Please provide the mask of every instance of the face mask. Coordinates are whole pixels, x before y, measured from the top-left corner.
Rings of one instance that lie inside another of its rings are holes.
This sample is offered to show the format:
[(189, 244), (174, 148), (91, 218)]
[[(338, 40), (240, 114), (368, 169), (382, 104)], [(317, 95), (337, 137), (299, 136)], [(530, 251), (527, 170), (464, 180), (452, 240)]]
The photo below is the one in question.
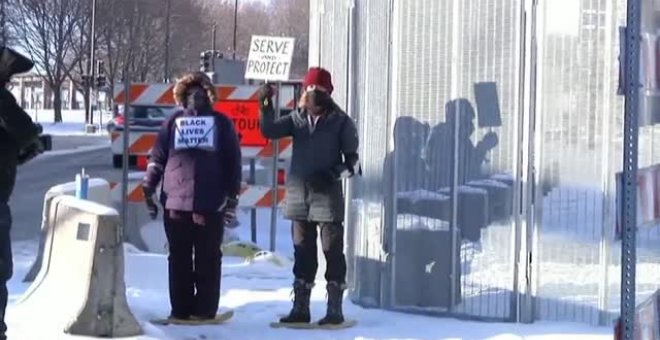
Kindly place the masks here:
[(326, 92), (321, 91), (317, 89), (307, 92), (308, 107), (319, 108), (329, 108), (333, 102), (331, 96)]
[(206, 94), (205, 90), (200, 87), (197, 87), (190, 89), (187, 95), (186, 100), (186, 108), (193, 109), (198, 112), (203, 111), (207, 111), (210, 107), (209, 99)]

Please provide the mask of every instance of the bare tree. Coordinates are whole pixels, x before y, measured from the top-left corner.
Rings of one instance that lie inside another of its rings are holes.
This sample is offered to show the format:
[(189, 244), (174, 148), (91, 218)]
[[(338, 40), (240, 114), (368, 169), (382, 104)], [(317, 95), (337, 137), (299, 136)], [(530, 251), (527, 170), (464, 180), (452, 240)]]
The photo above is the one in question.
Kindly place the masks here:
[(270, 28), (271, 24), (271, 16), (268, 7), (260, 3), (249, 3), (242, 6), (239, 10), (237, 30), (237, 55), (244, 59), (247, 59), (249, 52), (249, 43), (250, 45), (252, 35), (273, 35)]
[(129, 35), (130, 31), (135, 30), (130, 20), (128, 19), (134, 10), (133, 1), (123, 0), (99, 0), (97, 5), (99, 14), (96, 21), (98, 38), (98, 47), (97, 58), (104, 60), (110, 91), (109, 96), (114, 97), (114, 88), (118, 80), (122, 79), (124, 66), (129, 50)]
[[(113, 89), (117, 81), (124, 79), (125, 64), (132, 81), (149, 82), (159, 82), (165, 77), (167, 26), (166, 0), (99, 0), (99, 13), (104, 13), (97, 18), (97, 31), (99, 35), (98, 54), (105, 62), (110, 88)], [(176, 74), (186, 71), (198, 60), (204, 39), (208, 35), (210, 42), (210, 32), (203, 22), (204, 10), (196, 0), (172, 0), (170, 14), (170, 33), (169, 74)], [(136, 48), (130, 48), (129, 36), (132, 36)], [(133, 22), (127, 19), (133, 14)]]
[(1, 1), (0, 4), (0, 46), (4, 45), (8, 45), (9, 41), (9, 26), (7, 22), (7, 15), (9, 10), (6, 1)]
[[(90, 15), (80, 15), (75, 22), (75, 31), (80, 33), (71, 36), (71, 49), (76, 61), (68, 75), (74, 86), (71, 90), (73, 93), (72, 109), (77, 109), (76, 96), (78, 88), (82, 92), (85, 112), (89, 112), (88, 109), (91, 104), (89, 101), (89, 94), (90, 88), (83, 80), (83, 75), (88, 74), (89, 70), (89, 53), (91, 38), (91, 31), (89, 30), (91, 22), (91, 3), (85, 1), (85, 9)], [(85, 121), (89, 121), (89, 116)]]
[[(171, 48), (170, 59), (171, 73), (175, 78), (180, 75), (191, 71), (198, 68), (200, 55), (202, 51), (211, 49), (212, 45), (212, 33), (214, 24), (220, 24), (227, 21), (225, 19), (216, 17), (212, 9), (205, 5), (203, 1), (197, 0), (177, 0), (172, 2), (171, 33)], [(221, 22), (216, 22), (219, 18)]]
[(16, 15), (12, 15), (9, 19), (16, 31), (19, 43), (31, 56), (35, 63), (37, 72), (41, 75), (53, 93), (54, 122), (62, 122), (62, 85), (81, 56), (76, 54), (72, 45), (77, 35), (81, 34), (79, 22), (81, 17), (87, 15), (85, 6), (82, 0), (2, 0), (11, 4), (15, 9)]
[[(269, 8), (261, 3), (257, 2), (239, 2), (236, 33), (236, 58), (240, 60), (245, 60), (248, 56), (250, 42), (252, 35), (270, 35), (270, 25), (271, 19)], [(224, 53), (225, 58), (231, 58), (234, 52), (233, 42), (234, 38), (234, 26), (235, 4), (234, 0), (223, 0), (219, 1), (206, 1), (203, 6), (206, 8), (205, 21), (206, 25), (212, 29), (215, 25), (217, 34), (216, 43), (216, 49)], [(203, 48), (210, 49), (210, 46)]]
[(309, 31), (309, 19), (310, 13), (309, 0), (278, 0), (276, 5), (271, 5), (273, 9), (273, 21), (270, 30), (272, 34), (292, 37), (296, 38), (295, 47), (291, 71), (293, 77), (302, 77), (306, 71), (308, 67)]
[[(239, 7), (237, 25), (237, 58), (246, 59), (249, 52), (249, 45), (252, 35), (264, 35), (287, 36), (296, 38), (296, 46), (293, 58), (292, 77), (300, 77), (306, 72), (308, 63), (309, 15), (309, 0), (276, 0), (267, 6), (259, 2), (239, 2)], [(207, 10), (207, 25), (218, 24), (218, 49), (232, 53), (233, 32), (234, 0), (211, 1), (207, 0), (203, 5)]]

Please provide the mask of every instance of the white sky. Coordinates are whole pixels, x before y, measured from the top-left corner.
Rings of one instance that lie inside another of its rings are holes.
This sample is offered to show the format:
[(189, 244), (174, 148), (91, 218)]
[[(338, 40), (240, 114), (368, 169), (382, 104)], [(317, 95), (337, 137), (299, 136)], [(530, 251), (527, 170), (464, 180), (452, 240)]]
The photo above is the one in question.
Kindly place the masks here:
[(577, 35), (579, 31), (580, 14), (580, 1), (576, 0), (553, 0), (545, 2), (545, 15), (543, 19), (545, 20), (545, 27), (548, 33), (554, 34), (571, 35)]

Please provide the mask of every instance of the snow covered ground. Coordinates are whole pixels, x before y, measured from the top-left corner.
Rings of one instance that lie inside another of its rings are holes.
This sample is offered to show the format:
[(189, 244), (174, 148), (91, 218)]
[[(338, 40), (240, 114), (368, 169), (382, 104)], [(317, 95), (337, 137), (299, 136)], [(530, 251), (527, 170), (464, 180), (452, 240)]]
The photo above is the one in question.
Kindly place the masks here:
[[(54, 110), (26, 110), (34, 122), (40, 123), (43, 127), (44, 133), (57, 136), (75, 136), (90, 135), (85, 132), (85, 112), (82, 110), (63, 110), (61, 123), (54, 123)], [(94, 124), (97, 125), (97, 133), (91, 135), (107, 135), (106, 123), (112, 118), (111, 114), (95, 112), (94, 117)]]
[[(347, 301), (345, 305), (346, 316), (360, 320), (358, 326), (351, 329), (336, 331), (301, 331), (272, 329), (267, 325), (281, 314), (286, 313), (290, 306), (291, 263), (287, 262), (282, 266), (275, 265), (265, 257), (248, 262), (235, 258), (225, 258), (223, 269), (221, 308), (233, 308), (237, 313), (229, 323), (218, 326), (154, 326), (147, 321), (152, 318), (165, 316), (169, 311), (167, 287), (167, 262), (165, 254), (139, 252), (128, 244), (125, 248), (127, 296), (131, 309), (142, 325), (145, 335), (134, 339), (179, 339), (183, 340), (202, 339), (327, 339), (558, 339), (611, 339), (611, 328), (595, 328), (580, 324), (560, 323), (537, 323), (530, 325), (466, 322), (452, 319), (417, 316), (379, 310), (364, 309)], [(36, 242), (23, 242), (14, 245), (15, 274), (9, 286), (11, 300), (8, 314), (10, 339), (83, 339), (79, 337), (43, 333), (45, 328), (38, 325), (48, 320), (28, 320), (12, 318), (12, 303), (27, 289), (27, 285), (20, 282), (32, 262), (37, 246)], [(278, 254), (290, 258), (292, 251), (287, 221), (280, 220), (278, 224)], [(266, 249), (269, 242), (269, 211), (261, 211), (258, 220), (258, 244)], [(325, 290), (323, 282), (318, 282), (312, 297), (314, 317), (321, 317), (324, 311)], [(250, 240), (249, 215), (244, 213), (240, 217), (242, 225), (236, 232), (241, 239)], [(57, 306), (43, 306), (52, 309), (57, 314)]]

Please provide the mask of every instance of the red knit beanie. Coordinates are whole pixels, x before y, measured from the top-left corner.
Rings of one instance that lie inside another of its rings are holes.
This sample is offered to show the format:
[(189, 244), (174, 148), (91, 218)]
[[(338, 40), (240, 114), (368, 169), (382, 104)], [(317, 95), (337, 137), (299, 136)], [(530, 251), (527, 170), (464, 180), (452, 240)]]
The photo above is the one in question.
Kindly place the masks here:
[(326, 69), (319, 67), (310, 68), (303, 81), (303, 89), (306, 89), (308, 86), (313, 85), (320, 86), (326, 89), (330, 95), (334, 90), (332, 83), (331, 75)]

